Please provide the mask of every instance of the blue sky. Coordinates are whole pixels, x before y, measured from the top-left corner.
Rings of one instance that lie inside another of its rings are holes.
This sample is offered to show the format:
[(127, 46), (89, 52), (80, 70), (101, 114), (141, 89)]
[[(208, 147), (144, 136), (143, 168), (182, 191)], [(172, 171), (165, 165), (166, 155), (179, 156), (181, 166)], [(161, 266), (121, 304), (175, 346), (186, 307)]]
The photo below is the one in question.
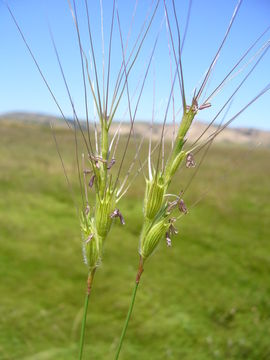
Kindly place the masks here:
[[(48, 24), (50, 24), (78, 115), (85, 118), (84, 96), (78, 44), (75, 30), (67, 0), (19, 0), (7, 0), (49, 83), (66, 116), (72, 116), (72, 111), (57, 62), (50, 37)], [(4, 4), (0, 1), (0, 40), (1, 44), (0, 91), (0, 113), (15, 111), (30, 111), (59, 115), (59, 112), (43, 82)], [(195, 87), (197, 87), (215, 54), (223, 37), (237, 2), (232, 0), (193, 0), (190, 23), (183, 51), (183, 67), (187, 98), (189, 103)], [(162, 121), (171, 88), (170, 61), (168, 46), (168, 35), (164, 18), (163, 0), (161, 2), (157, 13), (129, 79), (130, 95), (135, 94), (131, 106), (133, 112), (140, 87), (157, 33), (161, 31), (137, 113), (137, 120), (150, 120), (152, 115), (154, 93), (155, 121)], [(217, 65), (206, 90), (206, 95), (217, 86), (233, 65), (258, 36), (270, 25), (270, 2), (266, 0), (244, 0), (229, 37), (220, 55)], [(227, 120), (239, 110), (270, 82), (270, 49), (234, 99), (229, 111)], [(270, 116), (267, 110), (270, 102), (270, 90), (236, 120), (233, 125), (270, 129)], [(89, 1), (90, 18), (100, 82), (102, 88), (102, 49), (100, 1)], [(201, 112), (197, 117), (208, 122), (214, 116), (233, 90), (257, 60), (253, 60), (249, 66), (237, 76), (213, 99), (211, 108)], [(132, 48), (152, 1), (148, 0), (139, 0), (127, 50), (127, 54)], [(110, 94), (122, 60), (122, 53), (117, 21), (114, 26)], [(135, 1), (117, 0), (124, 43), (126, 40), (134, 8)], [(83, 1), (77, 0), (77, 8), (84, 51), (89, 55), (89, 43), (85, 10)], [(105, 69), (107, 64), (108, 43), (112, 6), (112, 1), (103, 0), (103, 15), (105, 46)], [(176, 10), (182, 34), (187, 16), (188, 0), (176, 1)], [(128, 119), (127, 104), (126, 91), (116, 115), (118, 119)], [(168, 11), (176, 45), (177, 39), (171, 1), (167, 0)], [(251, 59), (270, 37), (270, 30), (256, 46), (246, 60)], [(178, 85), (175, 89), (175, 109), (179, 111), (181, 102)], [(89, 98), (90, 117), (94, 116), (93, 101)], [(172, 121), (172, 106), (169, 113), (168, 121)], [(172, 57), (173, 70), (175, 61)], [(181, 118), (178, 114), (176, 121)]]

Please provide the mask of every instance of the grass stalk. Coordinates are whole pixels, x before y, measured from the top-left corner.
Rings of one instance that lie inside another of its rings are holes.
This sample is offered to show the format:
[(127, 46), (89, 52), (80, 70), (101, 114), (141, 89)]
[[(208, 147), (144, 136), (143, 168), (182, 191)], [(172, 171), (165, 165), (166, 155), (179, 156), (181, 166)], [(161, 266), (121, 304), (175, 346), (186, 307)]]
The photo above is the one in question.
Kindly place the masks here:
[(136, 297), (136, 295), (141, 276), (144, 269), (143, 268), (143, 260), (141, 256), (140, 259), (140, 260), (137, 274), (134, 287), (128, 312), (126, 318), (121, 335), (117, 349), (115, 360), (118, 360), (121, 350), (122, 346), (125, 336), (128, 326), (130, 320), (134, 305)]
[(84, 340), (85, 336), (85, 332), (87, 316), (89, 299), (90, 297), (93, 280), (95, 274), (96, 268), (95, 268), (89, 273), (87, 281), (87, 289), (85, 299), (84, 309), (83, 316), (81, 331), (80, 339), (79, 352), (79, 360), (81, 360), (83, 355)]

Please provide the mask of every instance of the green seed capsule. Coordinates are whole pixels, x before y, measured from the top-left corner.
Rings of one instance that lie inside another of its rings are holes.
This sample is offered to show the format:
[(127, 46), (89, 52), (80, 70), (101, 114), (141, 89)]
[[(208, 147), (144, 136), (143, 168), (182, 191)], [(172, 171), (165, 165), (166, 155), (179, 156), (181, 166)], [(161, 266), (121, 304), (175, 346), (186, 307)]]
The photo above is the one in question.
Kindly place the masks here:
[(98, 264), (99, 263), (101, 254), (100, 253), (100, 241), (94, 225), (93, 219), (90, 218), (90, 214), (81, 217), (81, 227), (83, 239), (83, 251), (84, 261), (88, 267), (90, 271), (94, 269)]
[(164, 193), (165, 191), (165, 186), (164, 181), (162, 176), (157, 177), (159, 178), (154, 177), (151, 181), (147, 180), (146, 186), (146, 190), (144, 202), (144, 210), (145, 216), (149, 219), (153, 219), (160, 209), (162, 205)]
[(145, 259), (149, 257), (155, 249), (159, 243), (161, 239), (163, 239), (169, 227), (168, 221), (166, 219), (162, 219), (152, 226), (145, 236), (141, 241), (140, 251), (140, 255)]
[(181, 163), (184, 159), (186, 155), (187, 154), (183, 151), (181, 151), (175, 158), (173, 161), (171, 166), (169, 170), (168, 169), (169, 176), (169, 180), (168, 178), (169, 182), (174, 175)]
[(97, 232), (99, 236), (100, 237), (104, 239), (105, 239), (110, 229), (112, 222), (111, 214), (115, 208), (115, 196), (112, 192), (108, 190), (105, 197), (101, 200), (97, 198), (96, 205), (96, 209), (95, 220)]
[(99, 249), (100, 249), (98, 236), (96, 235), (95, 234), (92, 238), (91, 234), (85, 241), (83, 246), (83, 250), (85, 261), (90, 271), (94, 269), (98, 264), (100, 260), (100, 253)]

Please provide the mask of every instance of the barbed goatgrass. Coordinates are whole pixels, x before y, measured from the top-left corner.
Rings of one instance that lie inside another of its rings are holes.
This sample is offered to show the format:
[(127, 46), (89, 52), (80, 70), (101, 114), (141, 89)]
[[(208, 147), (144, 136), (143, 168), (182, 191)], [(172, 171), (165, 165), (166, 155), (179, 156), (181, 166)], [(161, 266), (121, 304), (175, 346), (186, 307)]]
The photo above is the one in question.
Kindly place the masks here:
[[(184, 191), (180, 191), (179, 194), (167, 194), (169, 186), (181, 164), (184, 162), (187, 168), (195, 167), (196, 163), (194, 157), (193, 152), (198, 151), (207, 146), (206, 153), (216, 136), (224, 129), (247, 108), (262, 95), (270, 89), (270, 83), (253, 99), (222, 126), (223, 119), (217, 130), (205, 139), (201, 144), (197, 144), (207, 130), (230, 102), (246, 80), (256, 67), (269, 48), (269, 40), (264, 44), (260, 50), (262, 52), (252, 68), (230, 96), (206, 129), (200, 136), (193, 145), (191, 149), (183, 149), (188, 139), (186, 136), (195, 118), (199, 112), (211, 106), (210, 100), (217, 94), (224, 85), (230, 76), (253, 46), (250, 47), (214, 91), (200, 103), (202, 95), (208, 83), (211, 74), (218, 59), (220, 53), (225, 43), (241, 5), (242, 1), (239, 0), (235, 8), (230, 22), (225, 34), (214, 58), (210, 65), (202, 82), (198, 90), (195, 89), (194, 94), (191, 101), (191, 105), (187, 105), (186, 100), (183, 70), (181, 53), (183, 48), (183, 43), (181, 43), (180, 33), (176, 9), (174, 0), (172, 2), (174, 19), (176, 23), (177, 30), (178, 56), (176, 54), (176, 48), (172, 34), (171, 27), (171, 22), (169, 18), (166, 1), (164, 0), (164, 9), (176, 66), (175, 76), (178, 75), (180, 92), (182, 99), (182, 116), (172, 149), (165, 163), (164, 158), (164, 131), (167, 118), (167, 111), (170, 103), (172, 92), (171, 92), (165, 114), (159, 148), (158, 160), (155, 164), (151, 157), (151, 151), (149, 151), (148, 162), (148, 178), (145, 178), (146, 182), (146, 186), (143, 210), (144, 220), (139, 243), (139, 253), (140, 259), (133, 292), (129, 309), (119, 342), (115, 358), (117, 360), (119, 357), (135, 301), (138, 286), (144, 269), (144, 265), (147, 260), (153, 253), (163, 239), (165, 239), (168, 247), (171, 247), (172, 242), (171, 238), (178, 233), (174, 224), (181, 216), (172, 216), (177, 211), (186, 215), (188, 211), (183, 199)], [(172, 197), (175, 199), (171, 201), (167, 199)]]
[[(84, 98), (87, 135), (79, 120), (51, 29), (50, 31), (53, 46), (62, 77), (73, 112), (73, 123), (68, 122), (60, 105), (50, 87), (16, 19), (8, 5), (8, 9), (29, 52), (43, 80), (68, 127), (73, 131), (78, 177), (80, 186), (81, 200), (79, 204), (75, 201), (80, 222), (83, 241), (83, 257), (88, 270), (86, 295), (79, 348), (79, 359), (82, 359), (89, 298), (95, 273), (101, 262), (105, 242), (115, 219), (119, 218), (120, 224), (125, 225), (124, 217), (118, 207), (119, 202), (133, 184), (134, 178), (148, 165), (148, 174), (145, 178), (145, 194), (143, 204), (143, 213), (144, 219), (139, 242), (139, 265), (130, 306), (114, 359), (118, 359), (133, 308), (138, 287), (145, 263), (154, 252), (161, 241), (165, 240), (169, 248), (172, 244), (172, 237), (177, 234), (176, 223), (181, 216), (189, 212), (184, 200), (185, 192), (195, 176), (193, 176), (185, 189), (180, 189), (178, 194), (169, 194), (170, 185), (180, 167), (184, 165), (188, 168), (196, 167), (196, 175), (202, 163), (196, 164), (196, 154), (204, 149), (206, 155), (214, 139), (233, 121), (260, 97), (270, 89), (270, 83), (225, 123), (222, 118), (216, 131), (205, 137), (206, 131), (231, 103), (234, 97), (268, 51), (270, 40), (266, 41), (255, 54), (248, 58), (254, 47), (268, 31), (269, 27), (252, 43), (210, 95), (205, 95), (208, 83), (241, 5), (242, 0), (238, 1), (223, 39), (198, 89), (194, 91), (189, 106), (187, 102), (184, 80), (184, 67), (182, 63), (182, 54), (190, 17), (192, 1), (189, 2), (189, 7), (183, 39), (181, 38), (177, 12), (174, 0), (153, 2), (145, 18), (141, 29), (128, 56), (127, 48), (137, 5), (136, 1), (126, 42), (124, 42), (119, 13), (116, 1), (112, 2), (112, 9), (107, 58), (107, 67), (105, 71), (105, 49), (103, 29), (103, 4), (100, 0), (103, 48), (102, 61), (102, 78), (99, 77), (90, 21), (90, 14), (87, 0), (84, 1), (90, 48), (90, 57), (83, 48), (75, 0), (68, 1), (77, 36), (84, 91)], [(139, 155), (142, 141), (137, 143), (137, 149), (127, 173), (122, 182), (120, 181), (122, 166), (129, 148), (130, 139), (135, 134), (134, 127), (137, 111), (141, 98), (164, 23), (167, 31), (170, 60), (171, 86), (165, 111), (160, 140), (156, 146), (152, 147), (152, 137), (150, 137), (148, 157), (146, 161), (140, 162)], [(255, 63), (223, 104), (205, 130), (193, 144), (187, 142), (188, 132), (198, 113), (211, 106), (213, 100), (228, 82), (241, 72), (244, 72), (250, 63)], [(152, 47), (142, 78), (134, 112), (131, 108), (132, 97), (129, 86), (129, 78), (159, 8), (163, 8), (164, 16)], [(115, 155), (120, 135), (120, 125), (112, 136), (109, 131), (123, 97), (128, 103), (127, 109), (130, 120), (130, 127), (121, 159), (116, 159)], [(113, 47), (113, 32), (116, 25), (121, 46), (121, 55), (118, 74), (111, 94), (111, 59)], [(171, 107), (175, 123), (182, 113), (177, 132), (173, 136), (172, 148), (166, 159), (164, 151), (166, 132), (166, 125)], [(95, 142), (94, 147), (91, 138), (91, 131), (88, 104), (90, 90), (99, 124), (95, 124)], [(71, 193), (73, 193), (55, 135), (53, 131), (55, 143)], [(182, 96), (180, 110), (175, 114), (176, 91)], [(137, 159), (140, 163), (139, 169), (127, 185), (128, 180)], [(173, 32), (172, 21), (167, 7), (170, 6), (176, 27), (176, 41)], [(95, 204), (89, 204), (88, 193), (92, 189), (95, 194)], [(78, 138), (83, 139), (84, 153), (79, 154)], [(118, 169), (116, 174), (110, 170), (118, 163)], [(93, 67), (93, 76), (90, 72)]]

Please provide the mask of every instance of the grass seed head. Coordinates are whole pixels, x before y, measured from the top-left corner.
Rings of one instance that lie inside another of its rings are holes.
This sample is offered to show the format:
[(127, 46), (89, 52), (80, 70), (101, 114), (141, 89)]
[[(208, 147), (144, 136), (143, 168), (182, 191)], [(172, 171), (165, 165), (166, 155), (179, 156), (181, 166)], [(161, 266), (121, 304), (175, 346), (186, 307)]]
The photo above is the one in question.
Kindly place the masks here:
[(97, 196), (96, 203), (95, 222), (98, 235), (99, 235), (104, 241), (111, 227), (112, 222), (112, 218), (111, 215), (115, 209), (116, 199), (115, 191), (111, 190), (113, 189), (108, 188), (105, 193), (104, 197), (100, 199)]
[(83, 240), (83, 253), (84, 261), (88, 267), (90, 272), (91, 271), (97, 267), (100, 260), (101, 255), (100, 250), (100, 240), (96, 230), (95, 225), (93, 221), (93, 219), (91, 219), (90, 212), (86, 214), (81, 216), (81, 228)]
[(157, 247), (159, 243), (165, 236), (169, 228), (169, 223), (167, 218), (161, 218), (161, 219), (151, 226), (149, 231), (148, 231), (143, 239), (141, 239), (140, 250), (140, 254), (145, 261), (153, 252)]
[(144, 215), (149, 219), (153, 219), (161, 208), (163, 201), (164, 195), (166, 188), (164, 180), (164, 176), (161, 174), (158, 176), (154, 176), (152, 180), (147, 180), (146, 183), (146, 189), (144, 203)]
[(185, 151), (182, 151), (177, 155), (176, 156), (167, 172), (167, 181), (170, 181), (175, 174), (181, 163), (184, 159), (186, 155)]

